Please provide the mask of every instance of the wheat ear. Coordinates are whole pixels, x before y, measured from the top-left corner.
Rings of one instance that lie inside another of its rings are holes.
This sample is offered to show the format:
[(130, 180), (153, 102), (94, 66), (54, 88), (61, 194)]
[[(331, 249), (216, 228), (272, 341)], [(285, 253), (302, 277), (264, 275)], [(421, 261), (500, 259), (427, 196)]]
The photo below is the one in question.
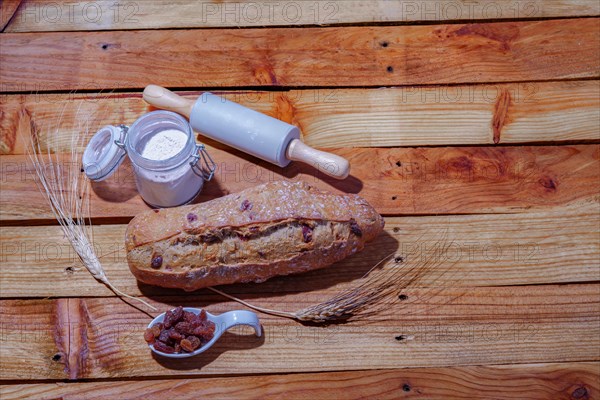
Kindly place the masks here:
[[(86, 135), (72, 134), (70, 146), (71, 150), (68, 168), (61, 164), (58, 154), (51, 151), (51, 146), (47, 145), (47, 153), (43, 154), (38, 140), (33, 139), (38, 137), (34, 127), (30, 125), (28, 155), (35, 169), (38, 178), (36, 182), (40, 190), (47, 199), (53, 213), (60, 225), (64, 235), (72, 246), (82, 263), (95, 279), (103, 283), (117, 295), (139, 302), (156, 312), (156, 308), (142, 299), (124, 293), (118, 289), (109, 281), (95, 252), (90, 239), (91, 232), (90, 203), (89, 182), (80, 167), (80, 154), (78, 149)], [(57, 141), (59, 131), (57, 126), (55, 133), (55, 143)], [(62, 118), (62, 111), (60, 114), (58, 127)], [(88, 220), (84, 216), (88, 214)]]

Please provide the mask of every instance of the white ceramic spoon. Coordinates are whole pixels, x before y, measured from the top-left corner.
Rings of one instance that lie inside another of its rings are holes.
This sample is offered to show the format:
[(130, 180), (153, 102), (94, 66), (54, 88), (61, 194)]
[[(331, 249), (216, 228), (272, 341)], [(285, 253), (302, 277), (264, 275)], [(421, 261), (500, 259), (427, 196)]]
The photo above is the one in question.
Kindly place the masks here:
[[(154, 348), (154, 345), (149, 344), (150, 349), (158, 355), (170, 358), (185, 358), (197, 355), (207, 350), (220, 338), (223, 333), (234, 326), (243, 325), (248, 325), (253, 327), (257, 337), (262, 337), (262, 330), (258, 316), (254, 312), (243, 310), (235, 310), (218, 315), (214, 315), (206, 311), (207, 319), (215, 324), (215, 330), (213, 338), (208, 342), (193, 352), (189, 353), (185, 352), (172, 354), (159, 351)], [(158, 323), (163, 322), (166, 313), (162, 313), (152, 320), (148, 326), (149, 328)], [(202, 310), (198, 308), (183, 307), (184, 311), (192, 312), (198, 315)]]

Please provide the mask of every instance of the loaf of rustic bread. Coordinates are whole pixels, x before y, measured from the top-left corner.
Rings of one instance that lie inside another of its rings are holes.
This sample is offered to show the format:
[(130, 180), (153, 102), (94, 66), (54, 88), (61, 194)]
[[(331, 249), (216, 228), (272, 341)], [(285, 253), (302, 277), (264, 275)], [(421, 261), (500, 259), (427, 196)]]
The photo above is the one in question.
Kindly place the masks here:
[(321, 191), (303, 182), (279, 181), (265, 184), (201, 204), (149, 211), (136, 216), (129, 224), (126, 234), (127, 259), (131, 270), (139, 281), (157, 286), (179, 288), (190, 291), (209, 286), (243, 282), (261, 282), (274, 276), (292, 274), (325, 267), (363, 249), (365, 243), (375, 239), (383, 229), (384, 219), (363, 199), (357, 195), (337, 195)]

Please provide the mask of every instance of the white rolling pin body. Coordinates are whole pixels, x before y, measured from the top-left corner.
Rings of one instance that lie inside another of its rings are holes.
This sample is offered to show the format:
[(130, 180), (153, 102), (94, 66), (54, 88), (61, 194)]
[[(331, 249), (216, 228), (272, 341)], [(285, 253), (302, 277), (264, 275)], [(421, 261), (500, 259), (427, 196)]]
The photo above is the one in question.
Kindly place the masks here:
[(190, 114), (190, 122), (193, 128), (208, 137), (242, 151), (284, 168), (290, 163), (286, 153), (291, 140), (300, 138), (300, 132), (297, 127), (253, 110), (219, 96), (206, 92), (201, 95), (195, 103)]

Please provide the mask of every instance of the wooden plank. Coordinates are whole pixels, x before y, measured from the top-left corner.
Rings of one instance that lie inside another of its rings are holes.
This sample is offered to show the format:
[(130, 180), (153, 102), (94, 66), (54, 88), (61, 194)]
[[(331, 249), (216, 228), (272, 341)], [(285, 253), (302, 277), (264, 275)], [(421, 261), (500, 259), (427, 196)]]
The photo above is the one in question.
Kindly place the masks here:
[(22, 1), (20, 0), (3, 0), (0, 4), (0, 32), (3, 32), (15, 14), (20, 5)]
[[(600, 177), (600, 145), (588, 145), (519, 147), (389, 148), (355, 148), (331, 149), (336, 153), (347, 158), (352, 166), (351, 177), (342, 181), (329, 178), (311, 167), (296, 163), (282, 169), (236, 152), (207, 147), (218, 165), (215, 177), (207, 184), (196, 201), (205, 201), (261, 183), (280, 179), (303, 180), (317, 187), (335, 192), (358, 193), (366, 199), (381, 213), (386, 215), (508, 212), (512, 213), (535, 209), (547, 209), (560, 206), (583, 204), (599, 199), (600, 189), (597, 184)], [(26, 155), (11, 156), (0, 156), (0, 215), (3, 220), (42, 220), (53, 219), (46, 201), (36, 186), (33, 168)], [(129, 218), (148, 208), (137, 193), (130, 163), (124, 163), (111, 179), (92, 184), (91, 212), (93, 217)], [(81, 168), (72, 164), (69, 158), (63, 168)]]
[(12, 32), (47, 31), (149, 29), (163, 28), (245, 27), (314, 25), (329, 25), (355, 23), (375, 23), (468, 20), (538, 18), (587, 16), (600, 14), (600, 8), (596, 0), (563, 0), (516, 2), (509, 0), (498, 0), (491, 4), (482, 0), (473, 0), (468, 3), (458, 2), (441, 3), (437, 0), (409, 1), (369, 0), (320, 0), (310, 1), (268, 0), (248, 4), (237, 0), (214, 0), (199, 2), (191, 0), (128, 2), (115, 4), (113, 0), (103, 0), (86, 3), (65, 4), (55, 3), (49, 4), (41, 0), (27, 0), (7, 30)]
[(317, 28), (274, 28), (239, 30), (227, 29), (33, 33), (2, 34), (0, 81), (4, 82), (0, 90), (28, 92), (114, 88), (141, 88), (150, 83), (173, 87), (290, 86), (367, 86), (548, 80), (596, 77), (600, 74), (600, 66), (597, 61), (600, 56), (600, 20), (596, 18), (450, 25)]
[(137, 398), (143, 398), (148, 400), (169, 398), (184, 399), (195, 399), (201, 392), (204, 396), (222, 399), (226, 398), (247, 399), (316, 399), (333, 398), (343, 400), (371, 398), (383, 399), (397, 399), (403, 394), (407, 396), (414, 395), (430, 399), (507, 399), (522, 398), (545, 400), (588, 398), (595, 398), (599, 395), (600, 369), (598, 362), (577, 363), (519, 364), (499, 366), (482, 366), (435, 368), (412, 368), (389, 370), (358, 371), (249, 376), (230, 378), (200, 378), (73, 383), (48, 383), (8, 385), (0, 385), (0, 396), (5, 400), (32, 398), (42, 400), (60, 398), (64, 400), (78, 400), (108, 398), (115, 400)]
[[(591, 204), (587, 209), (563, 210), (554, 212), (515, 214), (386, 218), (386, 230), (376, 241), (368, 245), (363, 252), (329, 268), (300, 275), (276, 278), (258, 285), (231, 285), (223, 289), (230, 293), (282, 293), (313, 290), (320, 287), (329, 287), (341, 290), (348, 287), (385, 256), (394, 252), (404, 257), (407, 263), (412, 263), (441, 249), (435, 246), (444, 231), (451, 248), (440, 256), (444, 260), (414, 285), (460, 287), (539, 284), (600, 281), (600, 241), (598, 204)], [(0, 252), (0, 296), (15, 298), (64, 296), (113, 296), (112, 292), (94, 280), (78, 261), (77, 257), (57, 226), (37, 226), (33, 227), (1, 227), (0, 232), (1, 245)], [(123, 245), (126, 225), (102, 225), (94, 227), (94, 246), (107, 275), (119, 289), (131, 295), (181, 295), (180, 291), (170, 291), (138, 283), (129, 270)]]
[[(304, 141), (315, 147), (372, 147), (487, 144), (498, 143), (554, 142), (584, 140), (600, 140), (600, 80), (564, 82), (531, 82), (519, 84), (452, 86), (438, 86), (371, 89), (320, 89), (279, 92), (234, 91), (214, 92), (246, 106), (301, 127)], [(28, 95), (6, 95), (0, 105), (0, 154), (25, 154), (29, 142), (27, 136), (32, 124), (37, 129), (35, 137), (42, 149), (51, 148), (57, 152), (70, 150), (73, 135), (85, 132), (85, 143), (98, 129), (107, 124), (130, 123), (150, 109), (137, 93), (48, 94), (48, 92)], [(189, 99), (196, 99), (200, 92), (179, 92)], [(508, 95), (508, 105), (503, 106)]]
[[(115, 298), (77, 298), (29, 301), (23, 300), (2, 300), (0, 306), (3, 315), (0, 354), (3, 360), (0, 379), (10, 380), (119, 378), (124, 377), (303, 372), (497, 364), (587, 361), (597, 359), (600, 345), (600, 286), (595, 284), (447, 289), (432, 294), (425, 289), (409, 292), (409, 301), (398, 300), (386, 307), (383, 313), (363, 321), (324, 327), (310, 326), (275, 317), (261, 316), (264, 332), (263, 339), (258, 339), (246, 328), (227, 333), (208, 351), (192, 359), (166, 360), (153, 357), (142, 338), (143, 329), (151, 319), (148, 315)], [(177, 298), (152, 298), (162, 312), (176, 304), (206, 307), (212, 312), (218, 313), (240, 307), (209, 295), (197, 296), (189, 295)], [(253, 300), (278, 309), (296, 310), (313, 303), (320, 298), (309, 292), (274, 297), (270, 294), (257, 295)]]

